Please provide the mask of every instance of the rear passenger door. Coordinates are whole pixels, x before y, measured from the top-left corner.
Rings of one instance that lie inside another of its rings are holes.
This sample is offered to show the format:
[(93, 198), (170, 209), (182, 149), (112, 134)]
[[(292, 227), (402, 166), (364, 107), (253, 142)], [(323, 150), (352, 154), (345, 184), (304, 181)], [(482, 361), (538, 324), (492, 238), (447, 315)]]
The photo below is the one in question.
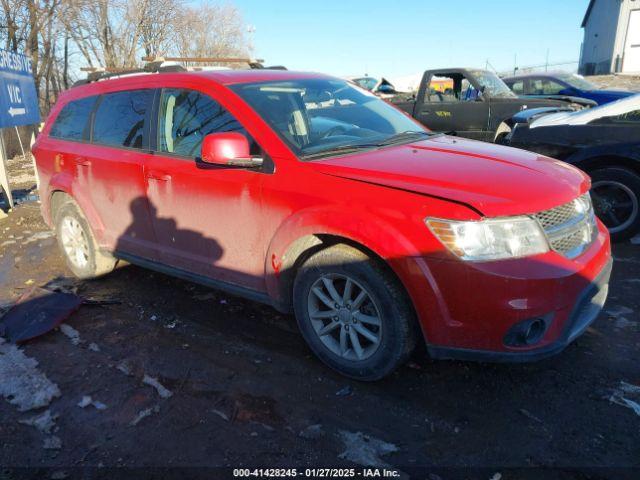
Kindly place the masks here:
[(100, 96), (93, 111), (90, 144), (76, 155), (77, 181), (82, 190), (87, 192), (102, 224), (104, 241), (110, 249), (121, 251), (152, 259), (156, 258), (155, 240), (150, 218), (142, 166), (148, 156), (148, 136), (149, 122), (155, 89), (142, 89), (107, 93)]
[(153, 140), (156, 153), (145, 168), (147, 191), (161, 262), (176, 268), (258, 291), (264, 291), (264, 257), (269, 237), (260, 234), (262, 221), (261, 198), (262, 179), (268, 174), (268, 165), (264, 170), (210, 165), (200, 161), (202, 139), (209, 133), (235, 131), (248, 135), (242, 125), (214, 99), (196, 90), (180, 89), (163, 89), (159, 97), (156, 135)]

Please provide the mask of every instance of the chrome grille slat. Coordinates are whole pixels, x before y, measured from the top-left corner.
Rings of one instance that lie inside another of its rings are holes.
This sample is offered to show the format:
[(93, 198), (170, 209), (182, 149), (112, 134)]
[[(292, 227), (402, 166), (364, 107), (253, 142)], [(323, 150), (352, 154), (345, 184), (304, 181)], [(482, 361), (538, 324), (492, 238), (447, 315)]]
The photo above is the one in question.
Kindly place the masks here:
[(568, 258), (575, 258), (585, 251), (595, 238), (597, 231), (595, 217), (589, 195), (588, 193), (566, 204), (535, 214), (534, 216), (543, 229), (552, 249)]

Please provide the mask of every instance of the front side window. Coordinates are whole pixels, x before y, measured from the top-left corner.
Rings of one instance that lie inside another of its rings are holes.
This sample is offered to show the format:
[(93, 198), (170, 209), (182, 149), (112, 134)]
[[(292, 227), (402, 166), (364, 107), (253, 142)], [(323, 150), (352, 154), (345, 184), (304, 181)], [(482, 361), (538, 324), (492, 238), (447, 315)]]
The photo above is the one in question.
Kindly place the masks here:
[(53, 125), (50, 132), (50, 136), (66, 140), (81, 141), (84, 139), (84, 132), (87, 127), (91, 113), (98, 97), (94, 96), (70, 102), (62, 108)]
[(318, 78), (241, 84), (229, 87), (247, 102), (302, 159), (310, 159), (344, 152), (348, 149), (373, 148), (382, 148), (393, 143), (413, 141), (430, 133), (406, 115), (379, 98), (343, 80)]
[(102, 98), (96, 112), (92, 136), (93, 143), (117, 147), (142, 148), (143, 144), (147, 113), (151, 106), (154, 90), (134, 90), (105, 94)]
[(480, 86), (486, 94), (493, 98), (515, 98), (516, 95), (512, 92), (502, 79), (492, 72), (484, 70), (470, 70), (470, 72), (476, 79)]
[(205, 94), (193, 90), (175, 89), (164, 89), (161, 96), (158, 127), (158, 149), (162, 152), (193, 158), (199, 157), (201, 152), (201, 145), (205, 136), (211, 133), (235, 131), (247, 135), (245, 130), (239, 122), (225, 109), (221, 105)]

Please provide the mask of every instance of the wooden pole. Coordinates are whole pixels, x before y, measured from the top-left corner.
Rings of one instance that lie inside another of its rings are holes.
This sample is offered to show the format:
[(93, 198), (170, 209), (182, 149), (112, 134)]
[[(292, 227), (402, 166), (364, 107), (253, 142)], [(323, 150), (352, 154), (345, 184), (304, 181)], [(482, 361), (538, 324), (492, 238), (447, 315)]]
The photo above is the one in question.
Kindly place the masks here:
[(14, 204), (8, 178), (7, 165), (7, 161), (2, 129), (0, 129), (0, 184), (8, 201), (9, 207), (13, 208)]
[[(39, 192), (40, 184), (38, 171), (35, 157), (32, 152), (32, 148), (35, 142), (36, 138), (35, 133), (35, 129), (32, 132), (30, 142), (30, 147), (29, 152), (32, 160), (34, 171), (36, 183), (36, 187), (39, 195)], [(35, 128), (37, 128), (38, 128), (38, 132), (40, 131), (43, 124), (40, 124), (40, 126)]]

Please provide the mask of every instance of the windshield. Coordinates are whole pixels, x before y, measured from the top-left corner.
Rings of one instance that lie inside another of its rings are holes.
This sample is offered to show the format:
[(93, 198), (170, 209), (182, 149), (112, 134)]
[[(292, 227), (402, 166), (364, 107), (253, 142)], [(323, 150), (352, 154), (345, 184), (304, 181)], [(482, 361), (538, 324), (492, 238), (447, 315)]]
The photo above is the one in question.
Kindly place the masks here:
[(245, 100), (268, 123), (300, 158), (315, 158), (345, 152), (350, 148), (378, 148), (395, 143), (408, 142), (429, 134), (423, 127), (398, 110), (372, 94), (339, 79), (299, 79), (286, 81), (252, 83), (234, 85), (229, 87)]
[(571, 86), (578, 89), (585, 90), (593, 90), (598, 88), (593, 84), (580, 75), (566, 73), (568, 74), (561, 74), (557, 75), (557, 78), (565, 82)]
[(471, 72), (478, 81), (481, 87), (484, 87), (484, 92), (493, 98), (515, 98), (517, 97), (505, 83), (495, 74), (491, 72), (483, 70), (472, 70)]

